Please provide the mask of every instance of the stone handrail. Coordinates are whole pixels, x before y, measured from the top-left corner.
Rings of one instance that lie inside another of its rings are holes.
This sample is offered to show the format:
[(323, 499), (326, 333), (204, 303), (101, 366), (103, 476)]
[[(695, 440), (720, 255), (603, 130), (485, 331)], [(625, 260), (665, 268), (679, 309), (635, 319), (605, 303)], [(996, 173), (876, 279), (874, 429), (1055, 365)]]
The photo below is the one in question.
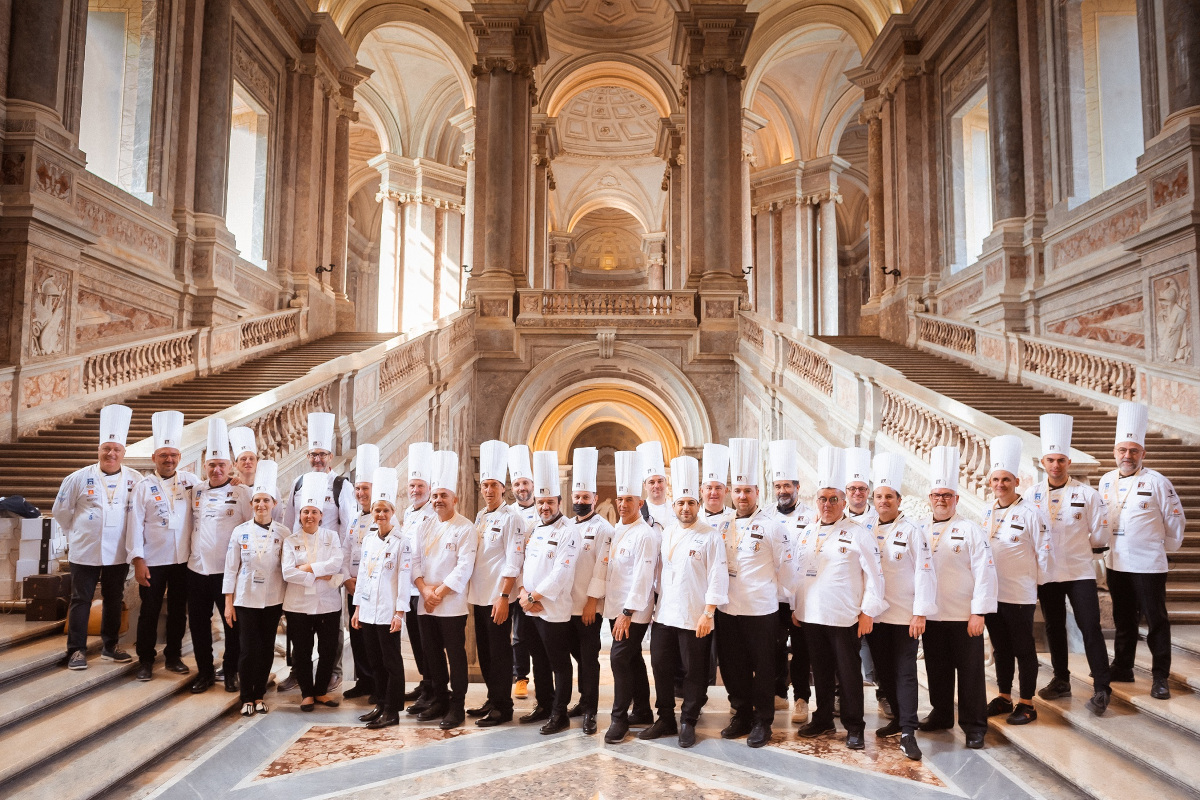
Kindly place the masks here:
[(153, 376), (169, 373), (196, 364), (196, 339), (201, 329), (192, 329), (164, 335), (145, 341), (117, 346), (89, 353), (83, 358), (82, 373), (82, 388), (85, 393), (92, 394), (118, 388), (127, 384), (136, 383)]
[(921, 317), (919, 321), (919, 340), (957, 351), (972, 354), (976, 353), (976, 339), (975, 332), (972, 328), (936, 318)]
[(1053, 380), (1073, 385), (1126, 400), (1132, 400), (1135, 392), (1136, 367), (1130, 363), (1092, 353), (1069, 349), (1053, 343), (1023, 337), (1022, 367), (1024, 371), (1040, 375)]
[(760, 352), (764, 350), (764, 332), (762, 327), (747, 315), (744, 314), (739, 316), (741, 329), (741, 336)]
[(787, 343), (787, 353), (786, 368), (819, 390), (826, 395), (833, 395), (832, 368), (827, 357), (804, 345), (788, 338)]
[(380, 396), (387, 394), (399, 383), (425, 366), (427, 362), (428, 350), (423, 340), (419, 339), (407, 343), (387, 355), (380, 367), (379, 372), (378, 389)]
[(623, 321), (639, 325), (689, 326), (697, 324), (695, 293), (690, 291), (628, 291), (624, 290), (556, 291), (523, 288), (520, 293), (518, 325), (565, 326), (592, 326), (598, 318), (609, 324), (619, 324)]
[(294, 337), (299, 334), (299, 309), (289, 309), (276, 313), (242, 322), (240, 331), (241, 337), (241, 350), (248, 350)]
[(948, 415), (932, 409), (893, 389), (882, 388), (881, 430), (897, 442), (927, 461), (933, 446), (958, 446), (960, 453), (960, 465), (959, 484), (978, 496), (983, 497), (987, 486), (988, 439)]

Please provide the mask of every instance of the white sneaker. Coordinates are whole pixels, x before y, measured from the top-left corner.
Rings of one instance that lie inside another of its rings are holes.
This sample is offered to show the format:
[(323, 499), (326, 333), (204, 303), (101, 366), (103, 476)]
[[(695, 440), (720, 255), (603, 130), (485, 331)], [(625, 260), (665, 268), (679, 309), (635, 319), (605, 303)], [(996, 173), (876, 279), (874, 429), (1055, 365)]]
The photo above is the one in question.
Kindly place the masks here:
[(791, 722), (797, 724), (803, 724), (807, 722), (809, 718), (809, 702), (801, 698), (795, 700), (792, 713)]
[(786, 697), (782, 697), (776, 696), (774, 706), (776, 711), (789, 709), (789, 705), (788, 701)]

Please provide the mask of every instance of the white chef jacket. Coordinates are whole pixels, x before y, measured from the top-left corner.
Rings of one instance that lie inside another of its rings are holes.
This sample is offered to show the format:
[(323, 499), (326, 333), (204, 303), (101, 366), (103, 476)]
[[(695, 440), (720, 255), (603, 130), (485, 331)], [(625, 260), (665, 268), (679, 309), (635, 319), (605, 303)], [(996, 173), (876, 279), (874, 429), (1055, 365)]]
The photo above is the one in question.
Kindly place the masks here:
[[(794, 542), (800, 532), (806, 527), (817, 519), (816, 511), (803, 502), (798, 500), (790, 513), (785, 514), (778, 510), (778, 505), (774, 509), (774, 513), (779, 522), (783, 525), (788, 535), (789, 542)], [(781, 582), (777, 598), (780, 604), (791, 605), (791, 600), (788, 582)]]
[(1143, 467), (1133, 476), (1120, 478), (1117, 469), (1105, 474), (1100, 480), (1099, 491), (1107, 507), (1106, 529), (1111, 536), (1110, 549), (1104, 558), (1107, 568), (1125, 572), (1146, 573), (1165, 573), (1168, 568), (1166, 553), (1177, 551), (1182, 545), (1186, 520), (1180, 502), (1171, 482), (1157, 471)]
[(537, 511), (536, 502), (527, 507), (523, 507), (515, 501), (507, 506), (522, 520), (524, 533), (528, 533), (530, 529), (540, 523)]
[(481, 509), (477, 515), (475, 525), (476, 546), (474, 567), (467, 591), (467, 600), (470, 605), (491, 606), (500, 596), (504, 579), (520, 577), (524, 557), (525, 521), (507, 505), (502, 504), (494, 511), (488, 512), (486, 508)]
[(660, 554), (661, 570), (659, 580), (659, 597), (654, 619), (660, 624), (692, 631), (707, 605), (721, 606), (728, 603), (729, 576), (724, 542), (719, 533), (711, 525), (699, 520), (690, 527), (685, 528), (677, 522), (666, 530), (661, 538)]
[(661, 537), (656, 527), (652, 527), (639, 516), (633, 524), (618, 523), (601, 559), (601, 570), (605, 579), (603, 615), (606, 619), (614, 619), (626, 609), (633, 611), (631, 623), (648, 624), (653, 617), (655, 582), (658, 572)]
[(875, 508), (868, 504), (866, 510), (860, 514), (855, 514), (851, 513), (848, 506), (844, 512), (844, 518), (854, 521), (870, 530), (878, 520), (878, 514)]
[[(338, 476), (330, 471), (326, 495), (323, 502), (320, 527), (336, 531), (340, 541), (344, 542), (350, 524), (360, 506), (354, 496), (354, 482), (349, 478), (344, 478), (341, 482), (341, 489), (338, 499), (334, 499), (334, 485)], [(300, 530), (299, 513), (299, 499), (298, 495), (303, 475), (294, 482), (283, 517), (284, 524), (295, 532)]]
[(192, 490), (200, 481), (194, 474), (180, 470), (167, 480), (154, 473), (143, 478), (134, 488), (127, 524), (126, 547), (131, 564), (135, 558), (143, 558), (147, 566), (160, 566), (187, 563), (189, 555), (192, 524), (191, 501)]
[(1001, 509), (994, 503), (984, 511), (982, 526), (991, 549), (998, 580), (997, 601), (1010, 604), (1034, 604), (1037, 600), (1038, 567), (1041, 554), (1049, 552), (1050, 543), (1047, 520), (1035, 504), (1020, 497), (1009, 506)]
[[(430, 518), (436, 518), (436, 514), (433, 509), (432, 503), (428, 500), (419, 509), (409, 505), (404, 512), (402, 522), (402, 533), (409, 541), (410, 548), (414, 554), (417, 550), (417, 536), (420, 526)], [(420, 593), (413, 584), (411, 591), (411, 597), (419, 597)], [(415, 580), (415, 575), (411, 577)]]
[(476, 548), (476, 533), (471, 521), (456, 512), (451, 519), (443, 522), (435, 514), (417, 529), (413, 549), (412, 581), (423, 578), (426, 584), (433, 586), (444, 584), (451, 590), (432, 612), (426, 612), (423, 602), (418, 601), (418, 614), (442, 617), (464, 616), (469, 613), (466, 591), (474, 567)]
[(193, 490), (192, 515), (192, 530), (188, 565), (190, 570), (202, 575), (218, 574), (223, 572), (233, 530), (242, 524), (253, 519), (250, 490), (245, 486), (228, 483), (221, 487), (211, 488), (208, 481), (202, 481)]
[[(368, 531), (375, 526), (372, 514), (368, 510), (359, 512), (349, 525), (344, 543), (343, 573), (349, 578), (357, 578), (362, 556), (363, 541)], [(403, 531), (393, 516), (392, 525), (398, 529), (399, 535), (403, 536)]]
[(887, 609), (879, 553), (872, 535), (860, 524), (844, 518), (832, 524), (812, 523), (801, 531), (798, 539), (790, 543), (791, 553), (789, 575), (793, 614), (805, 623), (838, 627), (846, 627), (857, 624), (860, 612), (874, 619)]
[(647, 499), (646, 505), (652, 519), (664, 527), (676, 520), (673, 508), (670, 502), (661, 505), (652, 503)]
[(279, 522), (273, 521), (264, 527), (252, 520), (235, 527), (227, 546), (222, 593), (234, 595), (234, 605), (250, 608), (265, 608), (283, 603), (286, 585), (282, 570), (282, 552), (290, 531)]
[(1093, 548), (1100, 548), (1109, 546), (1109, 535), (1104, 523), (1107, 513), (1107, 509), (1100, 494), (1090, 486), (1072, 478), (1062, 487), (1053, 490), (1045, 479), (1024, 496), (1040, 509), (1047, 519), (1049, 535), (1049, 548), (1039, 548), (1039, 584), (1095, 579)]
[(560, 515), (552, 523), (539, 525), (532, 530), (526, 544), (521, 583), (527, 592), (536, 592), (541, 598), (542, 612), (525, 612), (542, 618), (549, 622), (568, 622), (572, 615), (572, 588), (580, 550), (580, 532), (578, 526)]
[(698, 521), (713, 527), (723, 540), (730, 527), (733, 525), (733, 521), (736, 517), (736, 512), (731, 507), (723, 507), (722, 511), (715, 514), (712, 514), (702, 507), (699, 513)]
[[(342, 567), (344, 550), (341, 539), (336, 531), (319, 526), (315, 534), (307, 534), (302, 531), (291, 533), (285, 541), (282, 554), (282, 573), (287, 583), (284, 599), (284, 612), (314, 615), (340, 611), (342, 606), (340, 586), (343, 580)], [(301, 571), (296, 567), (311, 563), (313, 572)], [(333, 576), (331, 580), (319, 579), (324, 576)]]
[(372, 525), (361, 545), (361, 562), (354, 595), (354, 602), (357, 607), (360, 624), (390, 625), (396, 612), (407, 613), (409, 606), (411, 568), (413, 559), (411, 545), (399, 527), (393, 526), (387, 537), (380, 539), (378, 525)]
[(779, 612), (780, 584), (787, 584), (789, 555), (788, 536), (785, 529), (769, 511), (759, 508), (746, 518), (735, 517), (724, 533), (729, 580), (728, 601), (720, 610), (729, 615), (760, 616)]
[(932, 553), (925, 533), (901, 513), (894, 521), (885, 524), (877, 520), (871, 530), (881, 557), (884, 585), (884, 596), (889, 608), (874, 621), (891, 624), (908, 626), (913, 616), (929, 617), (937, 613), (937, 582), (932, 560)]
[(984, 615), (997, 610), (997, 578), (991, 551), (986, 534), (978, 525), (956, 513), (951, 519), (934, 523), (932, 516), (924, 519), (919, 525), (929, 544), (937, 581), (937, 612), (926, 616), (931, 621), (967, 621), (971, 615)]
[(111, 476), (106, 475), (96, 463), (70, 474), (62, 483), (53, 505), (52, 516), (67, 535), (69, 562), (77, 564), (91, 566), (128, 564), (126, 541), (127, 519), (134, 489), (142, 477), (137, 471), (125, 466)]
[[(572, 522), (579, 530), (577, 566), (573, 577), (572, 598), (572, 616), (580, 616), (589, 597), (603, 599), (605, 588), (605, 575), (602, 555), (608, 550), (614, 531), (613, 526), (603, 517), (598, 514), (594, 514), (584, 522)], [(602, 610), (603, 606), (598, 605), (598, 609)]]

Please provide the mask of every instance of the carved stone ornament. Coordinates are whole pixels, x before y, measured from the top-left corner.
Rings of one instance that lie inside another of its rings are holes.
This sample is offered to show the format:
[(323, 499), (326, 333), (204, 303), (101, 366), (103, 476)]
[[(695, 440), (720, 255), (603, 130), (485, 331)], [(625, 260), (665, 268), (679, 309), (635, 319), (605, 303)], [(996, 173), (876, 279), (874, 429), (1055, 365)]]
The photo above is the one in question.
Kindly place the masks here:
[(498, 70), (513, 73), (520, 76), (532, 77), (532, 65), (525, 62), (520, 62), (513, 58), (484, 57), (476, 64), (472, 66), (471, 71), (473, 77), (478, 77), (484, 74), (489, 74)]
[(65, 346), (66, 301), (67, 297), (65, 281), (63, 276), (40, 270), (35, 288), (31, 314), (31, 348), (33, 356), (44, 356), (63, 353)]
[(1154, 297), (1155, 306), (1154, 315), (1158, 359), (1170, 362), (1189, 362), (1191, 358), (1191, 345), (1189, 333), (1189, 310), (1188, 297), (1184, 287), (1180, 286), (1181, 274), (1160, 279), (1155, 282)]

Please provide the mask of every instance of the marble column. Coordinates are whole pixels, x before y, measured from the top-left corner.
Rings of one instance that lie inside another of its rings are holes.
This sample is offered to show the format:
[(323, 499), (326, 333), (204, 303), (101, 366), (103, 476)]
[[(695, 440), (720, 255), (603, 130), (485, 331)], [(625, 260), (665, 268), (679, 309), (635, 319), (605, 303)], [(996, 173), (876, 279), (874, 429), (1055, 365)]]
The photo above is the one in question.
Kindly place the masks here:
[(647, 270), (647, 284), (649, 289), (653, 291), (661, 291), (665, 289), (665, 263), (666, 233), (662, 231), (656, 231), (642, 236), (642, 245), (641, 249), (646, 258)]
[(551, 282), (548, 229), (550, 192), (556, 187), (551, 163), (559, 150), (556, 124), (557, 120), (538, 113), (533, 120), (533, 150), (531, 176), (531, 210), (529, 236), (529, 285), (535, 288), (544, 288)]
[(15, 100), (39, 104), (52, 112), (61, 120), (61, 110), (58, 99), (64, 23), (73, 0), (12, 0), (8, 48), (7, 98), (10, 103)]
[(568, 289), (569, 281), (572, 237), (570, 233), (563, 231), (553, 231), (548, 234), (549, 246), (551, 250), (552, 283), (550, 287), (555, 291), (564, 291)]
[[(766, 126), (767, 120), (747, 110), (743, 110), (741, 161), (740, 168), (741, 210), (742, 214), (741, 229), (742, 240), (741, 253), (741, 264), (743, 268), (753, 266), (754, 258), (754, 240), (752, 212), (751, 171), (758, 164), (754, 146), (754, 133)], [(750, 286), (751, 297), (753, 297), (756, 279), (752, 271), (747, 280)]]
[(867, 119), (868, 131), (868, 188), (869, 266), (870, 303), (877, 304), (886, 287), (886, 277), (883, 273), (886, 261), (886, 238), (885, 231), (883, 143), (883, 127), (879, 100), (875, 99), (864, 104), (864, 115)]
[(336, 107), (333, 178), (331, 246), (331, 254), (334, 271), (331, 276), (337, 302), (338, 330), (352, 330), (354, 326), (354, 311), (347, 298), (349, 213), (349, 175), (350, 125), (359, 118), (355, 110), (354, 91), (356, 86), (372, 74), (371, 70), (358, 68), (341, 72), (338, 92), (335, 97)]
[(838, 252), (836, 218), (836, 206), (842, 200), (841, 195), (832, 190), (819, 197), (819, 209), (820, 241), (818, 279), (818, 320), (817, 335), (826, 336), (838, 335), (839, 287)]
[(199, 78), (199, 112), (197, 120), (195, 212), (224, 218), (226, 208), (226, 190), (232, 107), (232, 0), (207, 0), (204, 5), (201, 66)]
[[(1168, 116), (1185, 113), (1200, 115), (1200, 4), (1193, 0), (1163, 0), (1162, 7), (1164, 19), (1163, 32), (1165, 40), (1166, 68), (1166, 92)], [(1148, 58), (1151, 54), (1143, 54), (1143, 58)]]
[(988, 98), (994, 201), (993, 218), (995, 222), (1025, 218), (1025, 180), (1023, 114), (1020, 65), (1019, 30), (1017, 0), (991, 0), (988, 30)]
[(809, 234), (812, 207), (802, 196), (793, 196), (783, 200), (779, 205), (778, 216), (780, 252), (780, 267), (777, 274), (778, 282), (772, 282), (773, 306), (778, 320), (784, 324), (796, 327), (809, 335), (815, 332), (812, 322), (813, 292), (813, 274)]
[(682, 115), (677, 114), (662, 121), (654, 154), (665, 160), (666, 164), (661, 184), (661, 190), (667, 193), (667, 245), (664, 264), (664, 287), (669, 288), (681, 288), (688, 282), (688, 268), (685, 254), (686, 242), (683, 234), (685, 198), (686, 200), (684, 161), (682, 150), (682, 129), (685, 121)]
[(399, 301), (402, 272), (404, 236), (402, 210), (399, 193), (382, 189), (377, 198), (382, 204), (378, 268), (376, 329), (382, 332), (400, 332), (400, 310)]
[(464, 205), (460, 222), (460, 246), (459, 251), (460, 267), (465, 266), (473, 269), (473, 230), (475, 199), (475, 113), (473, 107), (451, 117), (449, 121), (462, 133), (464, 139), (458, 161), (458, 166), (465, 171)]

